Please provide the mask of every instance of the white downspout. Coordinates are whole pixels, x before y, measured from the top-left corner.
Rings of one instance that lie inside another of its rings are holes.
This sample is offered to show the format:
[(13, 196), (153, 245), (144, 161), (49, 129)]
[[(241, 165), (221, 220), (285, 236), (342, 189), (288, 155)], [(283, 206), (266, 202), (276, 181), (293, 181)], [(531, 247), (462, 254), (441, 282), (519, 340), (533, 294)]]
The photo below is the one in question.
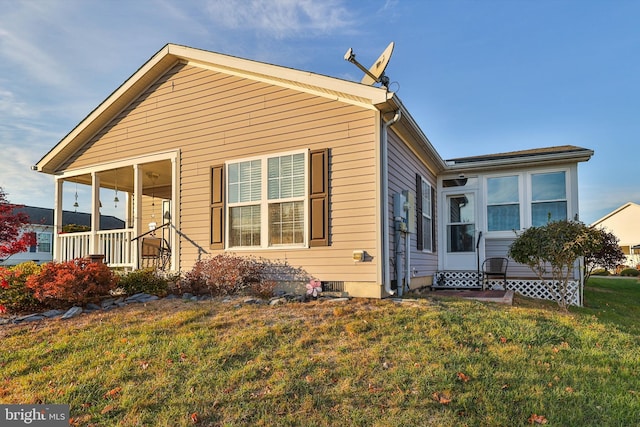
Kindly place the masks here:
[(398, 110), (392, 119), (383, 123), (382, 130), (382, 145), (381, 149), (382, 173), (382, 201), (383, 213), (382, 236), (383, 249), (382, 253), (384, 257), (383, 264), (383, 279), (385, 292), (390, 295), (396, 294), (391, 288), (390, 270), (389, 231), (389, 209), (388, 170), (388, 146), (387, 129), (400, 120), (402, 111)]

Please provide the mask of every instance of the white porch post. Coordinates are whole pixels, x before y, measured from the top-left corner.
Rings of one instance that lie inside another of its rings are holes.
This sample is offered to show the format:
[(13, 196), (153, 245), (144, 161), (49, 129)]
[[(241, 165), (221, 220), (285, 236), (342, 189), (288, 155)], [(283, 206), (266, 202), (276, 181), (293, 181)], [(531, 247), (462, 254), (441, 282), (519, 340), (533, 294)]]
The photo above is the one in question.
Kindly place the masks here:
[[(134, 164), (133, 167), (134, 184), (133, 195), (133, 235), (136, 237), (141, 234), (142, 210), (142, 169), (139, 164)], [(139, 269), (140, 265), (138, 250), (139, 246), (139, 242), (136, 240), (132, 248), (133, 261), (135, 269)]]
[(177, 229), (180, 219), (178, 216), (180, 200), (180, 184), (179, 180), (180, 176), (178, 158), (173, 156), (171, 159), (171, 170), (172, 182), (170, 210), (171, 219), (170, 217), (171, 225), (168, 227), (171, 234), (171, 242), (172, 246), (171, 253), (171, 269), (178, 272), (180, 269), (178, 256), (179, 252), (180, 237), (178, 234)]
[(62, 230), (63, 220), (63, 211), (62, 207), (63, 195), (63, 179), (57, 177), (55, 178), (54, 195), (54, 203), (53, 232), (53, 257), (54, 261), (61, 261), (61, 247), (58, 235)]
[(90, 254), (99, 254), (99, 240), (97, 232), (99, 231), (100, 227), (100, 179), (96, 171), (91, 173), (92, 181), (92, 191), (91, 220), (90, 252)]

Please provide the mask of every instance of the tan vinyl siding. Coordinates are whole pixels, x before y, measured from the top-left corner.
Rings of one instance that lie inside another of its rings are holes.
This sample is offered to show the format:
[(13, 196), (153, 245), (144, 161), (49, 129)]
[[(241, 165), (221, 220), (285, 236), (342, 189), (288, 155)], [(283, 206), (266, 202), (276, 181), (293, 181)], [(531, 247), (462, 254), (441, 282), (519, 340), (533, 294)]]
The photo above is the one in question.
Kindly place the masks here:
[(376, 254), (375, 204), (376, 178), (376, 111), (336, 101), (188, 65), (181, 64), (176, 66), (146, 90), (65, 164), (66, 169), (81, 168), (114, 160), (179, 149), (181, 174), (180, 230), (189, 240), (182, 238), (180, 246), (181, 270), (188, 270), (204, 251), (211, 255), (219, 252), (209, 249), (210, 229), (210, 179), (211, 167), (234, 159), (301, 149), (330, 149), (330, 246), (299, 249), (235, 251), (267, 258), (285, 259), (293, 266), (304, 266), (309, 273), (324, 281), (375, 282), (379, 259), (357, 264), (352, 261), (352, 250), (364, 250), (371, 254)]
[[(393, 249), (395, 237), (393, 219), (393, 195), (404, 190), (410, 190), (416, 197), (416, 204), (421, 200), (416, 193), (416, 172), (422, 176), (435, 188), (436, 184), (436, 178), (429, 170), (394, 132), (390, 131), (388, 137), (389, 177), (389, 195), (390, 225), (389, 229), (390, 237), (390, 247)], [(437, 246), (435, 252), (429, 253), (417, 250), (416, 233), (411, 233), (411, 267), (416, 269), (415, 277), (432, 276), (437, 269)]]

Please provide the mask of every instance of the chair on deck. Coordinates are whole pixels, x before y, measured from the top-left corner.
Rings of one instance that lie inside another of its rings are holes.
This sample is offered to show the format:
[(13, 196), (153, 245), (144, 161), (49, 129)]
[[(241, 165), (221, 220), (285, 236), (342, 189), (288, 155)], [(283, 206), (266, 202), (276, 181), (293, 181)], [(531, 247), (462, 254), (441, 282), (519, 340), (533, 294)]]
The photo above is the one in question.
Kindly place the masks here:
[(493, 257), (485, 259), (482, 265), (483, 285), (483, 291), (485, 287), (485, 283), (488, 284), (491, 277), (499, 277), (503, 279), (503, 286), (506, 291), (507, 287), (507, 275), (508, 259), (500, 257)]
[(167, 241), (163, 238), (151, 236), (141, 238), (141, 261), (142, 267), (148, 268), (149, 267), (153, 267), (161, 270), (165, 270), (171, 257), (171, 250)]

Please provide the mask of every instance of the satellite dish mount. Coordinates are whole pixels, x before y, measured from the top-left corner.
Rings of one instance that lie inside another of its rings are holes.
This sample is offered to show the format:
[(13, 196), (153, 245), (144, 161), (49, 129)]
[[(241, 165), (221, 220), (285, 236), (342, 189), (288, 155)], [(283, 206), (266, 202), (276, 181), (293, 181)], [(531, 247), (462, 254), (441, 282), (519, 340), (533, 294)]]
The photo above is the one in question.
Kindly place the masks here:
[(352, 48), (349, 48), (344, 57), (345, 60), (354, 64), (366, 74), (361, 81), (362, 84), (372, 85), (376, 83), (381, 83), (382, 86), (387, 87), (389, 86), (389, 78), (384, 73), (392, 54), (394, 47), (394, 42), (391, 42), (379, 57), (369, 69), (366, 68), (356, 60), (356, 56)]

